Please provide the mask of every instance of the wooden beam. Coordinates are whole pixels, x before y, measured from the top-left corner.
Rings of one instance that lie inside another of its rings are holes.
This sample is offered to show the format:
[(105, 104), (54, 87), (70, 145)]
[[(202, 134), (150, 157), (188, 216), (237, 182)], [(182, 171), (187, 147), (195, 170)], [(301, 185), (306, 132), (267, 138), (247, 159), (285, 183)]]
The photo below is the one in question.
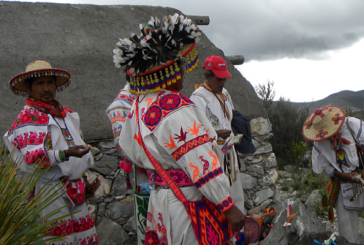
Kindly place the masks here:
[(197, 25), (209, 25), (210, 19), (209, 21), (209, 16), (197, 16), (187, 15), (186, 17), (190, 19)]
[(243, 55), (235, 55), (233, 56), (226, 56), (227, 59), (234, 65), (242, 65), (244, 63), (244, 59), (245, 60)]

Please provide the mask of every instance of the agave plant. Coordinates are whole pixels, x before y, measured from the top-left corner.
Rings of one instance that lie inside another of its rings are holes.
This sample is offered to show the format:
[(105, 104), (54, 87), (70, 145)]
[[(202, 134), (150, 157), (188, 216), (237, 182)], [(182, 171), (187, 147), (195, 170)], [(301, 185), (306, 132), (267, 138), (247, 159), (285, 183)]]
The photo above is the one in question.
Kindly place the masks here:
[[(60, 222), (61, 220), (70, 215), (70, 214), (52, 219), (52, 216), (60, 212), (63, 207), (55, 210), (44, 217), (40, 218), (39, 213), (45, 208), (62, 195), (62, 185), (57, 185), (52, 188), (48, 188), (46, 184), (30, 201), (26, 200), (34, 188), (36, 184), (47, 170), (47, 168), (37, 168), (21, 177), (17, 176), (18, 168), (17, 164), (13, 161), (12, 154), (8, 154), (6, 148), (2, 147), (0, 150), (0, 244), (5, 245), (42, 244), (62, 240), (63, 236), (44, 239), (50, 229), (65, 222)], [(39, 167), (40, 162), (36, 163)]]

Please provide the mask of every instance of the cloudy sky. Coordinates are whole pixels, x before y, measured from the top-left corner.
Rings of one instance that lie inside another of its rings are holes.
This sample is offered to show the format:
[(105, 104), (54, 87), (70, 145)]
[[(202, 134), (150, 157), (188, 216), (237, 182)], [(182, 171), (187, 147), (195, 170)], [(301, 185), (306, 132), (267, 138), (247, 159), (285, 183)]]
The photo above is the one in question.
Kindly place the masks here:
[(211, 18), (209, 26), (199, 26), (211, 41), (227, 55), (245, 55), (245, 64), (236, 67), (253, 86), (260, 84), (266, 84), (268, 80), (273, 81), (276, 92), (276, 99), (283, 97), (295, 102), (309, 102), (322, 99), (334, 93), (344, 90), (350, 90), (355, 91), (364, 90), (364, 74), (363, 70), (364, 58), (364, 0), (297, 0), (293, 1), (283, 0), (225, 0), (221, 1), (207, 0), (48, 0), (47, 2), (82, 4), (113, 5), (126, 4), (172, 7), (180, 10), (187, 15), (207, 15)]

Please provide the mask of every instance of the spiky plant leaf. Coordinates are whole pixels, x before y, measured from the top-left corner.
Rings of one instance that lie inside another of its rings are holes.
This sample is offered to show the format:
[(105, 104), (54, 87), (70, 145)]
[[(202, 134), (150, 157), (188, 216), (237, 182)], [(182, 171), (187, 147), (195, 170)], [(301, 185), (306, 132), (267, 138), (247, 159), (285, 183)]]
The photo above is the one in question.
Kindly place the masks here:
[[(5, 148), (1, 146), (0, 153), (0, 190), (2, 190), (0, 196), (0, 244), (5, 245), (26, 245), (31, 244), (36, 245), (63, 240), (63, 236), (57, 237), (53, 237), (42, 240), (52, 228), (58, 225), (65, 223), (67, 221), (59, 222), (73, 213), (52, 219), (52, 216), (60, 212), (63, 207), (57, 209), (42, 218), (39, 215), (42, 210), (52, 204), (55, 200), (63, 195), (62, 185), (56, 185), (49, 187), (46, 183), (41, 190), (28, 202), (27, 199), (39, 180), (49, 168), (43, 168), (37, 167), (23, 176), (18, 177), (18, 166), (13, 160), (12, 154), (8, 155)], [(42, 162), (37, 162), (34, 166), (43, 166)]]

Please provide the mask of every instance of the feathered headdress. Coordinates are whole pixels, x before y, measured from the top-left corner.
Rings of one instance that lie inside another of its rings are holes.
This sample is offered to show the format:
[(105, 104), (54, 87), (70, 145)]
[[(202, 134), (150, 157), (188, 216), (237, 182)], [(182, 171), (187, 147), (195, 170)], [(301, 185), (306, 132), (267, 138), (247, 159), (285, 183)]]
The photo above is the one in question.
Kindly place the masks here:
[(130, 86), (133, 93), (145, 94), (149, 89), (149, 92), (157, 92), (161, 88), (165, 88), (181, 78), (179, 68), (176, 61), (183, 58), (186, 63), (186, 72), (188, 73), (194, 69), (198, 63), (198, 54), (195, 45), (198, 40), (201, 33), (197, 26), (189, 19), (176, 13), (174, 16), (164, 16), (162, 23), (157, 17), (151, 17), (150, 21), (146, 25), (140, 24), (141, 35), (132, 34), (129, 38), (120, 39), (116, 44), (117, 48), (113, 50), (114, 55), (113, 58), (115, 65), (118, 69), (125, 65), (125, 69), (130, 77)]

